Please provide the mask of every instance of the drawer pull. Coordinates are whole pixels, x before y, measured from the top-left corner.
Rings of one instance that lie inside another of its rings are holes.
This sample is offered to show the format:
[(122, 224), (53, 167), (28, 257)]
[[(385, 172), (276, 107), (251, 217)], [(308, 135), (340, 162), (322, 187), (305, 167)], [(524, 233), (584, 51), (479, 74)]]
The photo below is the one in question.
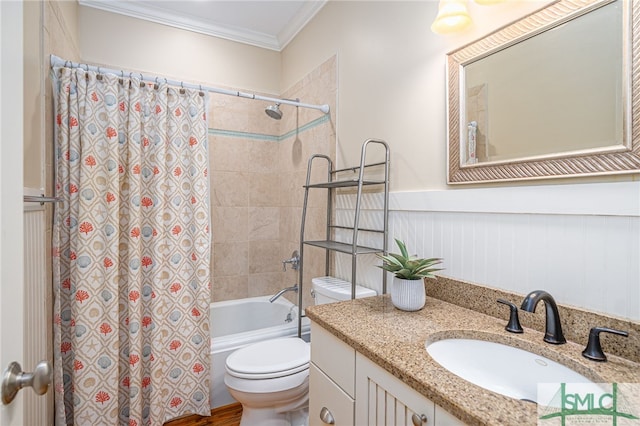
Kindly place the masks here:
[(320, 412), (320, 418), (322, 422), (332, 425), (335, 424), (335, 420), (330, 411), (325, 407), (323, 407)]
[(427, 418), (425, 414), (419, 415), (414, 413), (412, 416), (412, 422), (414, 426), (420, 426), (426, 424), (427, 424)]

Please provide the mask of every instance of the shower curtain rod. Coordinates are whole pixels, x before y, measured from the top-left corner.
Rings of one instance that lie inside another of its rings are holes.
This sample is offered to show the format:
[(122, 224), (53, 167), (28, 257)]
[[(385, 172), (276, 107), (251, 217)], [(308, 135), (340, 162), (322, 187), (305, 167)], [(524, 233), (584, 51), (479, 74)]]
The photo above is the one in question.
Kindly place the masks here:
[(63, 67), (82, 68), (100, 73), (108, 73), (125, 76), (140, 75), (141, 81), (153, 82), (157, 83), (163, 80), (168, 84), (176, 86), (227, 95), (288, 105), (319, 110), (326, 114), (329, 113), (329, 104), (320, 105), (308, 104), (297, 101), (268, 97), (244, 92), (228, 90), (214, 87), (190, 84), (185, 83), (181, 81), (169, 80), (163, 77), (147, 76), (137, 72), (128, 72), (121, 70), (110, 69), (86, 64), (78, 63), (63, 59), (52, 54), (50, 59), (51, 67)]

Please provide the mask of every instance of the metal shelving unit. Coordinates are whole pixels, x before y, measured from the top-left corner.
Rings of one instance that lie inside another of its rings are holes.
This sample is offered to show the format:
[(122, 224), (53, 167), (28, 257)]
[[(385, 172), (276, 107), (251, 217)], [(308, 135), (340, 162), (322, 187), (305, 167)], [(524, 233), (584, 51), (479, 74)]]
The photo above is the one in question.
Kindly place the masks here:
[[(379, 253), (387, 254), (389, 194), (389, 147), (385, 141), (374, 139), (368, 139), (362, 144), (360, 166), (333, 170), (333, 161), (328, 156), (320, 154), (315, 154), (310, 157), (308, 164), (300, 234), (300, 251), (299, 284), (300, 288), (298, 293), (300, 310), (302, 306), (302, 292), (304, 261), (304, 246), (308, 245), (325, 249), (325, 275), (329, 275), (330, 251), (352, 255), (351, 299), (355, 298), (356, 284), (356, 269), (358, 256)], [(305, 226), (309, 192), (313, 189), (327, 189), (327, 217), (326, 238), (322, 240), (305, 240)], [(359, 228), (363, 187), (376, 185), (383, 187), (384, 195), (384, 216), (382, 229)], [(337, 188), (357, 188), (353, 226), (334, 225), (332, 221), (333, 211), (333, 199)], [(382, 247), (370, 247), (358, 245), (359, 232), (382, 233)], [(314, 164), (320, 161), (326, 162), (327, 178), (325, 182), (311, 184), (311, 177)], [(373, 145), (381, 146), (384, 150), (385, 161), (370, 163), (366, 163), (367, 151)], [(352, 231), (351, 244), (333, 240), (333, 231), (339, 229)], [(365, 169), (380, 167), (384, 168), (383, 179), (365, 179)], [(358, 173), (358, 177), (354, 179), (337, 179), (338, 175), (349, 171)], [(386, 293), (386, 274), (382, 270), (383, 293)], [(298, 326), (300, 334), (301, 326), (301, 316), (299, 316)]]

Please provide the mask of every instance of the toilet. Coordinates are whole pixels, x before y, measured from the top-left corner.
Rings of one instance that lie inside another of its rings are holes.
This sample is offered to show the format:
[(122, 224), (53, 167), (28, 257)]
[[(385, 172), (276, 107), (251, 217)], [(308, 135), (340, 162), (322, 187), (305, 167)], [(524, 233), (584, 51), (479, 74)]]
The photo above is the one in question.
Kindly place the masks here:
[[(240, 426), (308, 426), (308, 402), (310, 350), (309, 343), (297, 337), (284, 337), (252, 344), (233, 352), (226, 360), (225, 384), (231, 395), (243, 405), (243, 411)], [(312, 291), (315, 305), (351, 299), (351, 283), (332, 277), (312, 278)], [(356, 298), (376, 295), (376, 291), (356, 285)]]
[[(347, 300), (351, 299), (351, 283), (331, 276), (312, 278), (312, 295), (314, 298), (314, 304), (317, 305)], [(377, 295), (376, 291), (362, 286), (356, 285), (356, 298), (363, 298)]]

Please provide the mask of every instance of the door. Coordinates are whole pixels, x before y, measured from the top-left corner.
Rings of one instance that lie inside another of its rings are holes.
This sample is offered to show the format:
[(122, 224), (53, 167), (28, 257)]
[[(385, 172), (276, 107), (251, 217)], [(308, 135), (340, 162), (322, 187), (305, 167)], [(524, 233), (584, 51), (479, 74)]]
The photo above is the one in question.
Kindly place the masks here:
[[(23, 79), (22, 75), (23, 69), (23, 6), (22, 1), (0, 1), (0, 371), (4, 371), (11, 361), (23, 362), (23, 235), (22, 186), (23, 166)], [(11, 404), (5, 405), (0, 404), (0, 424), (8, 426), (23, 425), (23, 413), (22, 390)]]

